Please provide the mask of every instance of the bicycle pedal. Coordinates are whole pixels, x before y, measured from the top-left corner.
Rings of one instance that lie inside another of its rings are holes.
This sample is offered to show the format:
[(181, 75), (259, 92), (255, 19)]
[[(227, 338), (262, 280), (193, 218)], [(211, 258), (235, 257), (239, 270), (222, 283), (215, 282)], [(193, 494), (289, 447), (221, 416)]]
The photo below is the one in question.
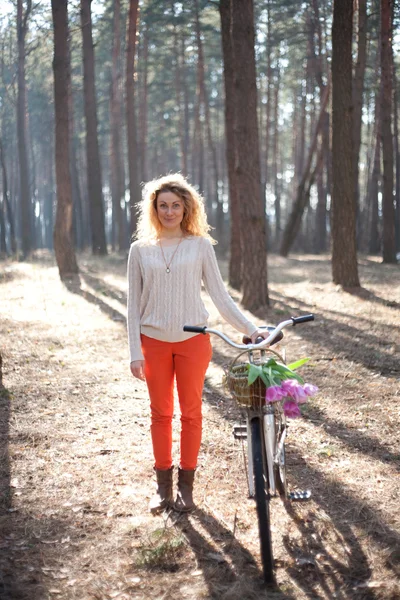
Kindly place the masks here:
[(310, 499), (311, 499), (311, 490), (299, 490), (297, 491), (289, 492), (288, 497), (289, 500), (294, 501), (306, 501)]
[(245, 425), (241, 425), (237, 424), (239, 425), (234, 425), (233, 430), (233, 434), (235, 439), (247, 439), (247, 426)]

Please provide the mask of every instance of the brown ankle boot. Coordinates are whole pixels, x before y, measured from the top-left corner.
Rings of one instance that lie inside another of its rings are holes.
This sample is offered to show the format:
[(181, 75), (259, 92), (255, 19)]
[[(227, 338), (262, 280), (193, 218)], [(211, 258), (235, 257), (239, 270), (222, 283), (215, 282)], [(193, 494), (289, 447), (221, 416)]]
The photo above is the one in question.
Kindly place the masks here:
[(155, 469), (157, 480), (157, 491), (155, 496), (150, 500), (149, 507), (150, 512), (155, 513), (160, 511), (173, 505), (173, 494), (172, 490), (173, 484), (173, 466), (169, 470), (161, 470)]
[(195, 470), (184, 470), (180, 468), (178, 470), (178, 491), (176, 500), (174, 505), (174, 509), (179, 512), (187, 512), (192, 511), (195, 507), (193, 499), (193, 487), (195, 472)]

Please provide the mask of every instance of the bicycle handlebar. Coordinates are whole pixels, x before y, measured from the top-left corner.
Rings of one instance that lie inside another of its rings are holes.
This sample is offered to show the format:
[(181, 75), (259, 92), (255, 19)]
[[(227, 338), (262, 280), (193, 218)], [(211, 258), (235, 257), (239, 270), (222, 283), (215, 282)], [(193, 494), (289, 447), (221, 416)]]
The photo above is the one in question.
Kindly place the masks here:
[(199, 333), (206, 334), (207, 332), (207, 327), (205, 326), (194, 326), (186, 325), (183, 327), (183, 331), (188, 332)]
[(297, 324), (304, 323), (302, 322), (314, 321), (314, 316), (313, 314), (310, 314), (306, 315), (298, 317), (291, 317), (292, 322), (294, 327)]
[(314, 320), (314, 314), (309, 314), (298, 317), (292, 317), (288, 320), (283, 321), (277, 325), (268, 337), (258, 344), (238, 344), (234, 342), (227, 336), (223, 333), (217, 330), (209, 328), (206, 326), (195, 326), (185, 325), (182, 329), (186, 332), (217, 335), (227, 343), (233, 347), (240, 350), (249, 350), (261, 349), (270, 345), (281, 330), (290, 325), (295, 326), (295, 325)]

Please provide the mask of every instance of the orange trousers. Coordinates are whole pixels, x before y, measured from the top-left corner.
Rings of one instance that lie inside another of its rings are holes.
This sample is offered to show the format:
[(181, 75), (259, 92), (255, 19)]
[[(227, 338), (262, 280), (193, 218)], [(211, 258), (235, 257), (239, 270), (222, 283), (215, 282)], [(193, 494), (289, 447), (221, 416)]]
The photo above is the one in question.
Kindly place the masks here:
[(146, 380), (150, 398), (151, 416), (151, 433), (156, 469), (164, 470), (172, 467), (172, 422), (174, 406), (174, 381), (176, 377), (176, 382), (181, 413), (180, 467), (185, 470), (192, 470), (196, 468), (202, 433), (202, 396), (205, 374), (212, 355), (211, 343), (208, 335), (200, 334), (181, 342), (164, 342), (142, 335), (141, 341), (145, 364), (144, 368)]

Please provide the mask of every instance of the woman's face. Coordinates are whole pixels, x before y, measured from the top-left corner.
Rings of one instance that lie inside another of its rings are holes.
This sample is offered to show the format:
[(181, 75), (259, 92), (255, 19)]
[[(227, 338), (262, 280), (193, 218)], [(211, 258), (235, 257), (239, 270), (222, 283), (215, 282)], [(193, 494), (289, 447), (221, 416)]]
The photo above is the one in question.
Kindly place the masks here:
[(180, 197), (172, 192), (165, 191), (158, 194), (156, 207), (157, 215), (159, 220), (163, 228), (169, 232), (177, 231), (180, 230), (180, 226), (184, 216), (184, 202)]

